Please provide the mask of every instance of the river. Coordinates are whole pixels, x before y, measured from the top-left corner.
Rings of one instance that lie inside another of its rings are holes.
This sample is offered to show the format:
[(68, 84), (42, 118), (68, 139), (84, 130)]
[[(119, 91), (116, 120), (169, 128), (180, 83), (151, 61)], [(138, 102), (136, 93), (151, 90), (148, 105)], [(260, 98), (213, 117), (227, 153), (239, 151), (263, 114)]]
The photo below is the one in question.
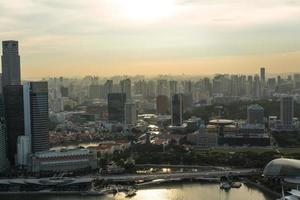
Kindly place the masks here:
[(183, 183), (181, 184), (175, 184), (152, 187), (147, 189), (138, 190), (136, 196), (130, 198), (126, 198), (123, 193), (118, 194), (114, 196), (112, 195), (98, 197), (78, 196), (23, 196), (3, 196), (5, 200), (123, 200), (128, 199), (135, 200), (272, 200), (277, 199), (269, 195), (268, 195), (257, 189), (243, 185), (240, 189), (232, 189), (228, 192), (219, 189), (219, 184), (211, 184), (189, 183)]

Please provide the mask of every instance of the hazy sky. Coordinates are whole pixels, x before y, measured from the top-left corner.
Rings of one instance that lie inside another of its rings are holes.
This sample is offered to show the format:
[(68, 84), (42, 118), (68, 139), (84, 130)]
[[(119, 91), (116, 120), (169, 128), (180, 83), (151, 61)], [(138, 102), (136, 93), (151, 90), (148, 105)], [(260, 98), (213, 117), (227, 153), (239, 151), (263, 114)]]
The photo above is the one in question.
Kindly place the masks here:
[(119, 74), (183, 74), (242, 73), (257, 73), (260, 66), (265, 66), (268, 72), (276, 73), (281, 72), (300, 72), (300, 0), (0, 0), (0, 40), (10, 39), (19, 40), (23, 78), (33, 78), (49, 76), (73, 76), (94, 75), (107, 76)]

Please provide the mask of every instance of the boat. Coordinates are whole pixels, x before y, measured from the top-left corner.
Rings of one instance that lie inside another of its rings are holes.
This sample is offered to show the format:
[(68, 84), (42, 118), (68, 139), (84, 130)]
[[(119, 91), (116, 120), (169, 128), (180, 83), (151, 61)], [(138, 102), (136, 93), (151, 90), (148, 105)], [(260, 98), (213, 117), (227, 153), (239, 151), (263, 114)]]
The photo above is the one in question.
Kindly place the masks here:
[(220, 189), (228, 190), (231, 189), (231, 184), (230, 184), (227, 182), (221, 182), (220, 185)]
[(231, 187), (234, 188), (240, 188), (242, 185), (242, 183), (238, 182), (233, 182), (232, 184), (231, 182)]

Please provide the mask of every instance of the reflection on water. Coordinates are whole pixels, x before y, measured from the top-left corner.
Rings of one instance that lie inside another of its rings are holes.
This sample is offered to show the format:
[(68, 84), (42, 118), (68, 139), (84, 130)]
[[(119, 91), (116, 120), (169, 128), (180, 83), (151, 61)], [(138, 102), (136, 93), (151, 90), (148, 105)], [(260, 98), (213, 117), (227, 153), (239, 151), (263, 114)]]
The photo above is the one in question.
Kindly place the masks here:
[(272, 197), (267, 195), (256, 189), (244, 186), (239, 189), (232, 189), (227, 192), (220, 190), (218, 184), (211, 184), (189, 183), (190, 184), (185, 184), (167, 185), (141, 190), (138, 191), (136, 196), (127, 199), (123, 193), (115, 195), (116, 196), (111, 195), (100, 197), (76, 196), (31, 196), (27, 198), (21, 197), (13, 197), (15, 198), (8, 197), (2, 198), (9, 200), (54, 200), (124, 200), (128, 199), (135, 200), (275, 200)]

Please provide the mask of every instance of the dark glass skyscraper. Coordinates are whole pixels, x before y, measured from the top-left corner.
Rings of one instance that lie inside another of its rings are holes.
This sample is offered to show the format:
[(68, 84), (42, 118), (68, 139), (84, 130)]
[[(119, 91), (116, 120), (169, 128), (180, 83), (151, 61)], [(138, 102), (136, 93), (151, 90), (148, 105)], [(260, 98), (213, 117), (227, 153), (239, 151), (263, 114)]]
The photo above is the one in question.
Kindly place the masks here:
[(8, 140), (8, 157), (12, 165), (13, 164), (15, 163), (15, 156), (17, 152), (17, 140), (18, 136), (24, 135), (24, 117), (23, 96), (23, 87), (20, 85), (8, 85), (3, 88), (4, 97), (5, 113), (6, 122), (7, 126)]
[(126, 94), (124, 93), (112, 93), (108, 94), (108, 117), (109, 121), (124, 123), (125, 117), (124, 117), (126, 98)]
[(172, 97), (171, 108), (172, 114), (172, 125), (174, 126), (178, 126), (182, 125), (183, 121), (182, 114), (183, 116), (183, 95), (181, 94), (174, 94)]
[[(25, 119), (28, 119), (29, 116), (29, 120), (25, 120), (25, 123), (31, 123), (24, 127), (30, 127), (29, 130), (31, 135), (32, 151), (33, 153), (43, 151), (49, 150), (49, 122), (48, 99), (48, 82), (30, 82), (29, 96), (30, 102), (24, 101), (25, 106), (30, 106), (30, 116), (25, 112)], [(27, 90), (23, 92), (28, 92)]]
[(20, 67), (20, 59), (18, 47), (18, 41), (3, 41), (2, 44), (2, 54), (3, 52), (2, 59), (2, 87), (4, 87), (8, 85), (19, 85), (21, 84)]

